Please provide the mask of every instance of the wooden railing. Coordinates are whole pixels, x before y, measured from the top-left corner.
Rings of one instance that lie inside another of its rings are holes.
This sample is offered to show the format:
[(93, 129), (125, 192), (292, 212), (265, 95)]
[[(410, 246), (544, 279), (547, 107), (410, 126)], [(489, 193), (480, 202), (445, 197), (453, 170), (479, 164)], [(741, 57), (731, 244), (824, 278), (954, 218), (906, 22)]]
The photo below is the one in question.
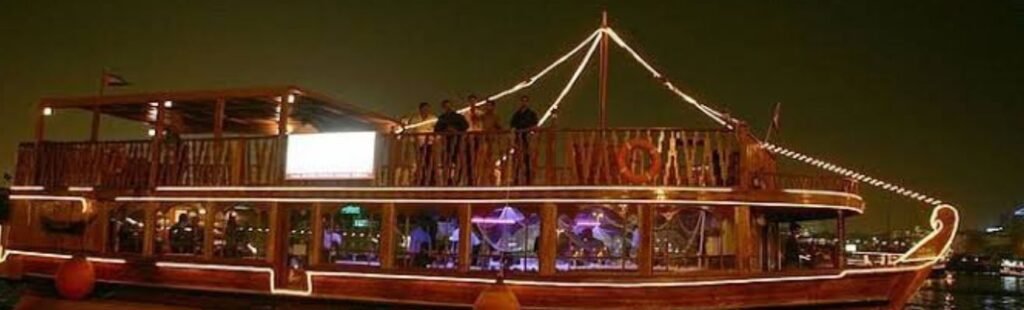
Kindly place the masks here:
[(850, 193), (859, 193), (859, 188), (858, 182), (849, 178), (825, 176), (813, 176), (786, 174), (757, 174), (754, 181), (755, 187), (793, 189), (804, 189), (823, 190)]
[(494, 186), (517, 185), (655, 185), (678, 186), (729, 186), (736, 184), (739, 174), (739, 149), (733, 134), (725, 131), (691, 131), (675, 129), (616, 129), (612, 130), (575, 130), (449, 134), (399, 134), (382, 136), (384, 163), (378, 171), (377, 184), (384, 186)]
[(261, 137), (257, 138), (232, 138), (219, 140), (199, 139), (163, 143), (156, 154), (158, 161), (154, 165), (151, 141), (91, 142), (44, 142), (37, 147), (34, 143), (22, 144), (19, 148), (16, 184), (55, 187), (84, 186), (129, 189), (147, 188), (150, 184), (150, 175), (156, 167), (155, 186), (270, 185), (279, 184), (283, 160), (280, 156), (278, 137)]
[(150, 163), (150, 141), (125, 141), (120, 142), (49, 142), (38, 145), (32, 144), (23, 144), (19, 147), (17, 181), (20, 185), (41, 185), (51, 187), (86, 186), (108, 186), (120, 188), (135, 188), (147, 186)]
[[(744, 155), (735, 134), (730, 131), (647, 128), (643, 129), (580, 130), (543, 130), (524, 132), (461, 133), (451, 134), (420, 133), (378, 135), (376, 178), (363, 186), (413, 187), (418, 186), (601, 185), (704, 186), (734, 187), (751, 183), (751, 189), (795, 188), (857, 192), (856, 183), (843, 178), (817, 177), (761, 173), (744, 173)], [(260, 137), (164, 141), (154, 153), (151, 141), (104, 142), (94, 143), (45, 142), (39, 145), (28, 143), (19, 146), (16, 184), (22, 185), (65, 186), (85, 186), (136, 189), (152, 186), (224, 186), (279, 185), (295, 183), (284, 179), (284, 159), (280, 137)]]
[(280, 184), (284, 160), (280, 150), (280, 139), (276, 137), (260, 137), (254, 138), (203, 139), (185, 140), (179, 143), (166, 143), (161, 151), (158, 185), (167, 186), (213, 186), (236, 185), (275, 185)]

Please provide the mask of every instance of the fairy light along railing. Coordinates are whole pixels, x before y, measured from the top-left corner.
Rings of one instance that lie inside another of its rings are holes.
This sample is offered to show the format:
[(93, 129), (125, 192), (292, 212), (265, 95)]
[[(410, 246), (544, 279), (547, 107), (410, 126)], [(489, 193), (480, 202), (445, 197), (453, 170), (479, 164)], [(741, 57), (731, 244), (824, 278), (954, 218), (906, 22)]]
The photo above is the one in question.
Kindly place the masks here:
[(817, 176), (777, 173), (756, 174), (757, 182), (763, 182), (767, 188), (798, 189), (811, 189), (847, 193), (859, 193), (859, 183), (853, 179), (844, 177)]
[[(470, 103), (474, 106), (480, 106), (484, 104), (489, 100), (495, 101), (508, 95), (512, 94), (529, 87), (552, 70), (563, 63), (576, 54), (589, 43), (593, 45), (594, 40), (602, 33), (600, 29), (594, 32), (568, 52), (536, 74), (510, 88), (488, 97), (487, 100), (482, 100), (475, 103)], [(430, 125), (436, 122), (436, 120), (429, 120), (407, 125), (399, 130), (402, 131)], [(456, 112), (464, 114), (470, 111), (472, 107), (463, 107)]]
[(826, 161), (770, 143), (762, 142), (762, 146), (768, 151), (835, 173), (869, 185), (873, 186), (913, 199), (935, 206), (942, 205), (944, 202), (935, 198), (920, 193), (861, 173)]

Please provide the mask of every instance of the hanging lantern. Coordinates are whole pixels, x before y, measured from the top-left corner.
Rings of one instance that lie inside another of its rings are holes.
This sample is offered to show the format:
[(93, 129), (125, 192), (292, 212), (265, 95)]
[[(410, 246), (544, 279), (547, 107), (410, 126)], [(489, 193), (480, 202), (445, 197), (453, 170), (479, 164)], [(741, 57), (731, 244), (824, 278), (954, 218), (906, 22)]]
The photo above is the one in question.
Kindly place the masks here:
[(82, 255), (75, 255), (60, 266), (55, 276), (55, 285), (60, 296), (67, 299), (76, 300), (80, 300), (86, 298), (93, 290), (95, 282), (95, 271), (93, 265)]

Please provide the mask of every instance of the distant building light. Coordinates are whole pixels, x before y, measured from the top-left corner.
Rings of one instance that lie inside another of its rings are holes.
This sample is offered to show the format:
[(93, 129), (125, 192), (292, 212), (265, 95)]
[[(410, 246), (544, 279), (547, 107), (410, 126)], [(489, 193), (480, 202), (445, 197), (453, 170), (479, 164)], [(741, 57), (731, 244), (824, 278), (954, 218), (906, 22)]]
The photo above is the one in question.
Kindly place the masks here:
[(986, 234), (987, 233), (991, 233), (1000, 232), (1004, 230), (1004, 227), (1000, 226), (996, 226), (992, 227), (989, 227), (985, 229)]
[(44, 107), (42, 111), (43, 115), (45, 116), (49, 116), (53, 115), (54, 111), (53, 108), (49, 107)]
[(1024, 216), (1024, 205), (1020, 205), (1014, 212), (1014, 216)]

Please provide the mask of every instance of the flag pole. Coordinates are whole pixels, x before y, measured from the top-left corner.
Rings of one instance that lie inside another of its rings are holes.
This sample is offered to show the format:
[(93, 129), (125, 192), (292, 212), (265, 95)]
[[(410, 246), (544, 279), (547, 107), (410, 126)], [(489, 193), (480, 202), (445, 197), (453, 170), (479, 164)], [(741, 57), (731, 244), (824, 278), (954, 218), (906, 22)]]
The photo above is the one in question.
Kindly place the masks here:
[[(607, 33), (601, 31), (600, 36), (599, 72), (599, 125), (602, 130), (607, 129), (607, 95), (608, 73), (608, 49), (609, 45)], [(601, 18), (601, 30), (608, 28), (608, 22), (607, 11), (602, 11)]]
[(779, 130), (780, 114), (779, 116), (780, 110), (781, 102), (777, 102), (774, 106), (770, 123), (766, 131), (764, 141), (769, 142), (772, 136), (773, 132)]
[(101, 76), (100, 80), (98, 97), (92, 108), (93, 111), (91, 132), (90, 139), (91, 142), (97, 142), (98, 140), (100, 120), (101, 116), (100, 111), (100, 106), (104, 95), (107, 82), (107, 78), (108, 72), (106, 68), (103, 68), (101, 72)]

